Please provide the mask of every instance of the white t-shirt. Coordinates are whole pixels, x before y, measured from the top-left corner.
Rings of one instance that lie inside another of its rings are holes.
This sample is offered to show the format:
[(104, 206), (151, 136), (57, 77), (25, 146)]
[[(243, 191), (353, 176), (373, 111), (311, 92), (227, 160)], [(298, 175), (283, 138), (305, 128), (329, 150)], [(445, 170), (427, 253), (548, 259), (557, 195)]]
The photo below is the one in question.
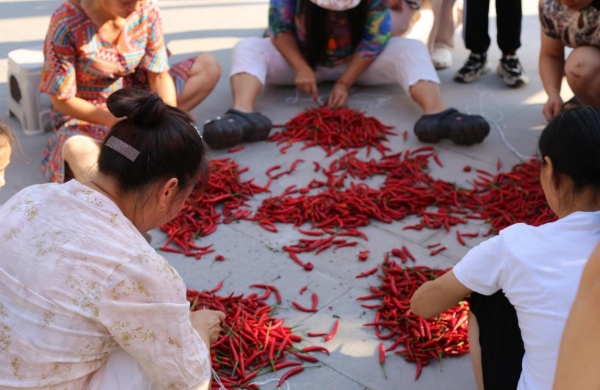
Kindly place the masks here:
[(582, 272), (589, 256), (600, 239), (600, 212), (575, 212), (560, 220), (537, 227), (519, 223), (502, 230), (499, 235), (472, 249), (453, 269), (455, 275), (460, 282), (468, 288), (483, 295), (490, 295), (501, 289), (516, 310), (525, 350), (518, 390), (552, 389), (560, 342), (565, 323), (577, 292)]
[(135, 227), (109, 198), (73, 180), (65, 184), (47, 184), (28, 187), (17, 194), (0, 207), (0, 389), (25, 388), (87, 390), (96, 373), (103, 368), (109, 354), (121, 347), (136, 360), (158, 388), (179, 389), (209, 387), (210, 377), (209, 350), (191, 324), (185, 286), (180, 276), (145, 240)]

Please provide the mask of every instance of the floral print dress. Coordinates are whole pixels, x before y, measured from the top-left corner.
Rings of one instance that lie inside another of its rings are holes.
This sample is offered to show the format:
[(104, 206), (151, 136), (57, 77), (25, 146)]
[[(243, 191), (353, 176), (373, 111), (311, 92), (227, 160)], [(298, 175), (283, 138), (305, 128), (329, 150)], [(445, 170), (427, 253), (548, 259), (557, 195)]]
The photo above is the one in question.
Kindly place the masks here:
[[(79, 0), (67, 0), (53, 13), (44, 46), (45, 60), (42, 73), (41, 91), (54, 96), (62, 101), (77, 96), (101, 108), (106, 108), (106, 99), (112, 92), (124, 88), (146, 85), (145, 75), (147, 71), (157, 73), (169, 71), (174, 79), (178, 95), (181, 91), (195, 59), (191, 58), (169, 67), (167, 50), (164, 40), (159, 10), (154, 1), (148, 1), (139, 12), (135, 12), (128, 17), (116, 44), (106, 41), (82, 8)], [(56, 132), (49, 142), (42, 161), (42, 171), (49, 181), (62, 182), (64, 173), (62, 149), (66, 139), (79, 133), (101, 141), (110, 130), (105, 126), (77, 119), (53, 109), (51, 114), (54, 128)]]
[(210, 363), (209, 350), (191, 324), (185, 284), (177, 272), (146, 241), (111, 199), (74, 180), (63, 184), (53, 183), (31, 186), (19, 192), (0, 207), (0, 329), (0, 388), (20, 388), (86, 390), (97, 372), (102, 373), (108, 355), (119, 347), (131, 355), (159, 388), (172, 389), (207, 388), (210, 384)]
[[(334, 67), (349, 61), (354, 54), (366, 58), (373, 58), (378, 56), (383, 50), (391, 35), (391, 21), (389, 9), (385, 0), (362, 0), (368, 3), (366, 22), (363, 37), (356, 48), (352, 47), (351, 31), (347, 23), (347, 11), (335, 11), (329, 12), (329, 28), (332, 37), (328, 41), (325, 55), (317, 65), (327, 67)], [(271, 0), (269, 11), (269, 29), (270, 35), (276, 37), (285, 32), (293, 32), (302, 51), (306, 46), (306, 29), (304, 23), (304, 16), (299, 11), (300, 0)]]

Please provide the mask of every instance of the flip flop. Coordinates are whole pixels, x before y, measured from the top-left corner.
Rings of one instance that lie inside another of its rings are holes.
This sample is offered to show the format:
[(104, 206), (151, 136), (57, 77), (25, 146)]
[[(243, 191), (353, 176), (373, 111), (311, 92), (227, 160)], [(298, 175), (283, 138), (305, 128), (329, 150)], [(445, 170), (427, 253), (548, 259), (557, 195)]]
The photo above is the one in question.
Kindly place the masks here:
[(414, 131), (420, 141), (426, 143), (436, 143), (445, 138), (450, 138), (456, 145), (465, 145), (469, 146), (483, 141), (489, 133), (490, 127), (486, 120), (482, 117), (478, 115), (471, 115), (463, 114), (454, 108), (450, 108), (440, 113), (427, 115), (422, 116), (415, 124)]

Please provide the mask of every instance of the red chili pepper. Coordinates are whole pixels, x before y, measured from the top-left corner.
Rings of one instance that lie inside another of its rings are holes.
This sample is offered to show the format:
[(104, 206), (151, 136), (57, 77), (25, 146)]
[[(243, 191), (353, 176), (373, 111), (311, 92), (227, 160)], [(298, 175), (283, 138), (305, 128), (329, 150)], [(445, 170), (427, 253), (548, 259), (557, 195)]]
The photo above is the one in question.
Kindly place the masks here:
[(434, 256), (447, 249), (446, 245), (441, 247), (436, 249), (432, 251), (431, 250), (430, 256)]
[(457, 236), (457, 239), (462, 246), (466, 245), (466, 244), (460, 232), (460, 231), (457, 230), (456, 232)]
[(218, 291), (222, 288), (223, 284), (223, 281), (220, 281), (211, 291), (210, 289), (210, 293), (214, 293)]
[(355, 277), (357, 278), (361, 278), (366, 277), (372, 275), (377, 272), (378, 268), (379, 267), (375, 267), (371, 269), (360, 274)]
[(471, 172), (472, 169), (471, 166), (467, 165), (463, 167), (463, 171), (466, 172)]
[(317, 310), (318, 304), (318, 297), (316, 293), (313, 293), (311, 298), (312, 300), (312, 307), (310, 307), (314, 310)]
[(336, 320), (331, 331), (326, 335), (324, 341), (327, 342), (331, 340), (336, 334), (338, 329), (339, 324), (339, 320), (337, 318)]
[(308, 332), (307, 335), (309, 337), (320, 337), (325, 336), (328, 334), (326, 333), (316, 333)]
[(294, 375), (295, 375), (303, 371), (305, 369), (302, 367), (297, 367), (290, 370), (283, 374), (278, 383), (277, 388), (279, 389), (287, 379)]
[(243, 150), (245, 147), (242, 145), (234, 147), (233, 147), (229, 149), (229, 153), (233, 153)]
[(299, 292), (300, 296), (301, 295), (307, 290), (307, 286), (305, 286), (301, 288)]
[(379, 361), (382, 368), (382, 370), (386, 379), (387, 379), (387, 375), (385, 371), (385, 348), (383, 343), (380, 343), (379, 346)]
[(327, 348), (319, 346), (309, 346), (302, 349), (303, 352), (323, 352), (330, 356), (330, 352)]
[(313, 313), (317, 312), (317, 310), (315, 309), (305, 308), (307, 307), (302, 306), (294, 301), (292, 301), (292, 305), (297, 309), (304, 312)]
[(219, 254), (215, 255), (215, 260), (218, 261), (224, 261), (225, 259), (226, 258), (222, 255)]

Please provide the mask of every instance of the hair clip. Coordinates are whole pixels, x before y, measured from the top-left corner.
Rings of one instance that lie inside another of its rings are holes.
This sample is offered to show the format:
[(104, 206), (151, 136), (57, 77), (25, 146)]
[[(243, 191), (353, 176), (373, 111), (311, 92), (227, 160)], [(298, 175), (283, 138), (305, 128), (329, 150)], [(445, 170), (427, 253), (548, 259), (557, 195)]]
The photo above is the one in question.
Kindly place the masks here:
[(122, 155), (131, 161), (134, 162), (140, 153), (141, 152), (137, 150), (121, 140), (113, 136), (111, 136), (104, 145), (110, 148)]
[(203, 137), (202, 133), (195, 124), (191, 123), (189, 124), (195, 129), (199, 136), (200, 136), (201, 140), (203, 140)]

